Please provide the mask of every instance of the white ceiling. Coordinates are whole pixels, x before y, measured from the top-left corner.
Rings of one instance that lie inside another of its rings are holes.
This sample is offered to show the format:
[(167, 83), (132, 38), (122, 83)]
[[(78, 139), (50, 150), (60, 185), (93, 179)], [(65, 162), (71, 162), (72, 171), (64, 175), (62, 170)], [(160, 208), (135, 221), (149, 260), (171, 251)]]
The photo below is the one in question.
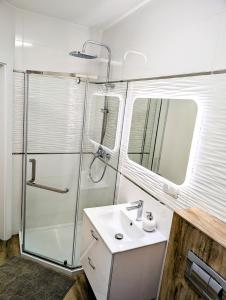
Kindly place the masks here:
[(142, 4), (148, 2), (148, 0), (6, 0), (11, 4), (16, 7), (33, 12), (43, 14), (49, 16), (63, 19), (74, 23), (91, 27), (106, 27), (113, 23), (125, 15), (129, 13), (137, 8)]

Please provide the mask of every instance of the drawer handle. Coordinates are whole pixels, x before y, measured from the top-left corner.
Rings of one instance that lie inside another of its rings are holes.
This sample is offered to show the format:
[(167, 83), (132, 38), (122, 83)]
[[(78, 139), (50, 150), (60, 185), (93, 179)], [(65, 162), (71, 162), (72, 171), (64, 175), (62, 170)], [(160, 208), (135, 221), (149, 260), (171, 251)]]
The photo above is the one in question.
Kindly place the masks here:
[(98, 241), (98, 238), (95, 234), (94, 230), (90, 230), (91, 232), (92, 237), (96, 240)]
[(89, 256), (88, 259), (89, 264), (92, 268), (94, 271), (96, 269), (94, 265), (92, 264), (91, 259)]

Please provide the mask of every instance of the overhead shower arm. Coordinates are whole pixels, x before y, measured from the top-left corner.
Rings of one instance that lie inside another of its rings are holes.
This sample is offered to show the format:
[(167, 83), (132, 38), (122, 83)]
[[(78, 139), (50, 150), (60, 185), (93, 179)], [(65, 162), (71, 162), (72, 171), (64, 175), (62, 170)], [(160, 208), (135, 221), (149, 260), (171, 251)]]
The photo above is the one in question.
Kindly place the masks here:
[(107, 82), (109, 82), (110, 74), (111, 58), (111, 51), (110, 47), (105, 44), (101, 43), (91, 40), (87, 40), (83, 45), (82, 50), (82, 52), (86, 53), (86, 48), (88, 44), (96, 45), (102, 47), (103, 47), (107, 50), (108, 56), (107, 73)]

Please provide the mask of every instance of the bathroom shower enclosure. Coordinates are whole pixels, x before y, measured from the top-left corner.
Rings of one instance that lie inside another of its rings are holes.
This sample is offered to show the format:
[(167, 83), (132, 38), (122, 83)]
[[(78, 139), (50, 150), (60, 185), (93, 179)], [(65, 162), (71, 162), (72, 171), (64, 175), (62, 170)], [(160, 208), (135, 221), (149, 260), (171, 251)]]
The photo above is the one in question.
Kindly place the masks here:
[[(75, 74), (52, 73), (28, 71), (25, 74), (24, 134), (23, 151), (23, 192), (21, 241), (23, 254), (55, 264), (71, 270), (81, 267), (80, 258), (80, 242), (82, 238), (81, 225), (83, 208), (108, 205), (113, 204), (115, 199), (121, 135), (124, 111), (126, 91), (127, 87), (125, 83), (119, 83), (113, 86), (108, 86), (104, 84), (92, 83), (87, 80), (77, 80)], [(106, 168), (103, 178), (96, 183), (89, 177), (90, 165), (100, 146), (109, 154), (110, 158), (107, 162), (101, 157), (97, 157), (92, 166), (92, 176), (99, 178), (103, 173), (103, 169)], [(104, 115), (103, 111), (107, 96), (108, 102), (108, 116), (105, 126), (105, 137), (103, 145), (98, 140), (103, 125)], [(15, 73), (15, 79), (16, 85), (19, 74)]]

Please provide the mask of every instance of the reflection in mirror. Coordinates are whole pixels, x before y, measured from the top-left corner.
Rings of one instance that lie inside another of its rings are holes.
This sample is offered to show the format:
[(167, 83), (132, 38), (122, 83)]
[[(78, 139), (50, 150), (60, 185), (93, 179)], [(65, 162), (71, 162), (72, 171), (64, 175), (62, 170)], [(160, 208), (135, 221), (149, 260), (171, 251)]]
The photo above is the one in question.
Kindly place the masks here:
[(185, 179), (191, 146), (197, 113), (197, 107), (195, 102), (191, 100), (151, 99), (136, 99), (134, 103), (128, 151), (128, 156), (131, 160), (176, 184), (182, 184)]
[(89, 132), (89, 136), (93, 141), (106, 147), (112, 150), (115, 146), (116, 135), (117, 129), (119, 109), (119, 98), (117, 97), (103, 96), (99, 95), (95, 95), (92, 100), (93, 102), (91, 114), (91, 120), (90, 124), (91, 126)]

